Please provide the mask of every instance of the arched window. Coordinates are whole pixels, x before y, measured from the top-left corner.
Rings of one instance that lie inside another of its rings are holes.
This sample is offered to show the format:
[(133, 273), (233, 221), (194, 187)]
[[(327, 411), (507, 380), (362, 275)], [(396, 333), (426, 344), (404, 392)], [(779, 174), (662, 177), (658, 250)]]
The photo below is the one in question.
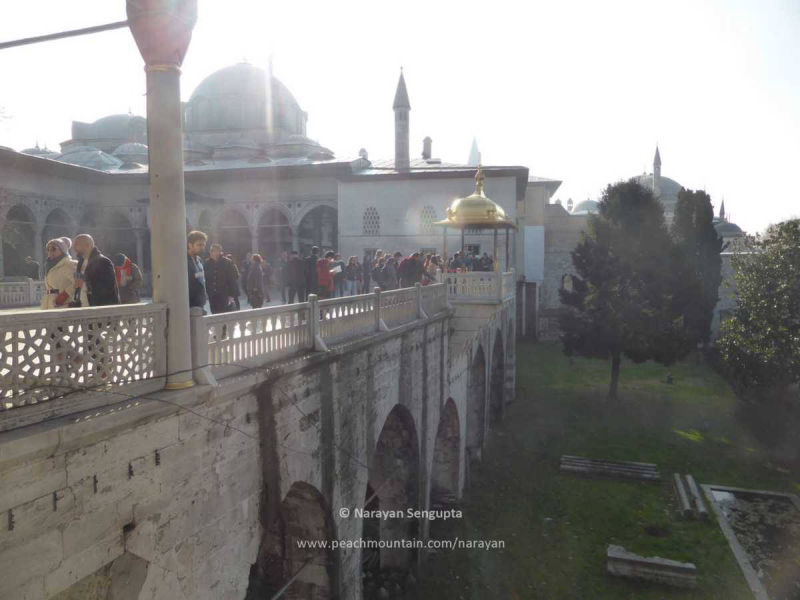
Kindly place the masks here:
[(568, 274), (563, 274), (561, 282), (561, 287), (566, 291), (573, 291), (573, 280), (572, 276)]
[(370, 206), (365, 209), (363, 216), (363, 235), (370, 236), (378, 236), (380, 233), (380, 215), (375, 207)]
[(420, 214), (420, 222), (419, 229), (421, 234), (429, 234), (433, 232), (434, 228), (433, 224), (437, 218), (435, 209), (429, 205), (425, 205)]

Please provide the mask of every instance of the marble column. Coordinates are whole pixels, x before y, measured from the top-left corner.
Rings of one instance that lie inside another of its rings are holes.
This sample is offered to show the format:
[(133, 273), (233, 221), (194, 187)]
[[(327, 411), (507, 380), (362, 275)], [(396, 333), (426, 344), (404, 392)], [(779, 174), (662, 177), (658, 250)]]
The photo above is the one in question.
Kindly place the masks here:
[(197, 0), (127, 0), (126, 5), (130, 29), (146, 64), (147, 96), (147, 126), (149, 153), (152, 270), (154, 303), (166, 303), (168, 308), (166, 389), (181, 389), (194, 385), (192, 369), (187, 265), (186, 216), (180, 94), (180, 67), (189, 44), (197, 13)]
[(251, 239), (251, 252), (255, 254), (256, 253), (260, 253), (259, 246), (259, 240), (258, 238), (259, 230), (257, 225), (251, 225), (249, 228)]
[(144, 261), (144, 252), (143, 245), (144, 231), (140, 229), (135, 229), (134, 231), (136, 239), (136, 263), (143, 272), (145, 268)]
[(40, 281), (43, 277), (45, 256), (44, 248), (47, 240), (44, 240), (44, 228), (36, 225), (34, 231), (34, 241), (33, 258), (39, 265), (39, 277), (36, 278)]

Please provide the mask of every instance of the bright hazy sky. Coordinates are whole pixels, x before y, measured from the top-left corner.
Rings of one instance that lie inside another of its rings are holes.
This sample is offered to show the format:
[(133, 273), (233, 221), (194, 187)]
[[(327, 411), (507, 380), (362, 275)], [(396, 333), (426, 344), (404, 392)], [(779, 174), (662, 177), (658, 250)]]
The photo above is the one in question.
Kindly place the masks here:
[[(405, 69), (411, 104), (412, 155), (421, 152), (423, 136), (432, 136), (434, 155), (455, 162), (466, 161), (473, 136), (477, 137), (484, 163), (528, 165), (532, 174), (564, 181), (555, 198), (580, 200), (598, 196), (605, 184), (651, 170), (655, 144), (661, 147), (662, 173), (691, 188), (706, 188), (717, 207), (724, 196), (727, 211), (745, 230), (756, 231), (775, 221), (800, 215), (797, 181), (800, 176), (800, 0), (706, 1), (607, 1), (377, 2), (273, 2), (261, 0), (199, 0), (199, 18), (183, 68), (183, 100), (207, 74), (243, 59), (263, 67), (272, 55), (274, 74), (286, 84), (309, 114), (308, 133), (341, 157), (355, 157), (362, 146), (374, 157), (390, 158), (393, 153), (392, 101), (401, 64)], [(0, 123), (0, 144), (20, 149), (39, 143), (54, 148), (70, 137), (71, 120), (92, 121), (104, 115), (129, 111), (144, 115), (144, 74), (141, 59), (128, 29), (0, 51), (0, 103), (8, 117)], [(16, 3), (0, 22), (0, 41), (125, 19), (125, 0), (39, 0)]]

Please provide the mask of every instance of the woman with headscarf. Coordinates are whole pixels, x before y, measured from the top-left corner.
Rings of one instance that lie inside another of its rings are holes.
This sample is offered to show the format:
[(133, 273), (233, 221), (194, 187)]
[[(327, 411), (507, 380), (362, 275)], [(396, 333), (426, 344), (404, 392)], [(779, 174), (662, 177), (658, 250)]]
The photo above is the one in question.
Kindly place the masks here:
[(125, 254), (117, 253), (112, 260), (115, 268), (115, 272), (120, 298), (120, 303), (124, 304), (140, 302), (140, 289), (143, 283), (142, 275), (138, 266), (134, 263)]
[[(72, 300), (75, 293), (75, 277), (77, 265), (77, 261), (71, 258), (69, 253), (72, 243), (69, 237), (63, 237), (50, 240), (46, 245), (47, 257), (45, 268), (45, 292), (40, 304), (41, 309), (67, 308)], [(85, 293), (82, 289), (82, 300), (86, 302)]]

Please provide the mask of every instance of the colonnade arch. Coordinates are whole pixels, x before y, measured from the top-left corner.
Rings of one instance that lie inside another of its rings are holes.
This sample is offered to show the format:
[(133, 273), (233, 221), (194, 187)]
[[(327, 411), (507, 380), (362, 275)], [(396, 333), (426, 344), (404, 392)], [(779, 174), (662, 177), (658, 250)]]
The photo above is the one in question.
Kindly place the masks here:
[(26, 256), (37, 257), (42, 256), (42, 250), (37, 248), (37, 224), (35, 216), (31, 210), (26, 206), (19, 204), (11, 207), (6, 214), (2, 230), (2, 250), (4, 265), (4, 274), (8, 276), (28, 276), (32, 275), (30, 267), (25, 262)]
[(490, 389), (489, 393), (490, 399), (490, 423), (495, 423), (501, 419), (504, 410), (505, 386), (505, 363), (503, 339), (501, 334), (498, 330), (495, 336), (495, 340), (493, 346), (491, 361), (490, 382)]

